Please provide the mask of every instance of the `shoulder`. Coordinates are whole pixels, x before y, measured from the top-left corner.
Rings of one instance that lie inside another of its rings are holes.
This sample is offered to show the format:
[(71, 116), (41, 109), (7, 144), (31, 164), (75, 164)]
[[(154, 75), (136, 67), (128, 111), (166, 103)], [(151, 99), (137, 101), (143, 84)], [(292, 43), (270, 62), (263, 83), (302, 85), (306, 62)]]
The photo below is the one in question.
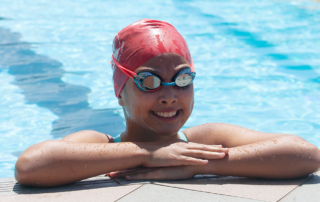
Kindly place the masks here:
[(218, 125), (218, 123), (208, 123), (203, 125), (195, 126), (191, 127), (182, 131), (185, 135), (190, 143), (191, 142), (192, 142), (204, 144), (216, 144), (215, 140), (214, 139), (214, 131), (213, 131)]
[(92, 143), (109, 143), (114, 142), (113, 137), (107, 134), (102, 133), (97, 131), (91, 130), (85, 130), (74, 133), (73, 133), (63, 138), (62, 140), (67, 141), (75, 142)]
[(188, 139), (188, 141), (197, 143), (215, 145), (222, 145), (225, 147), (234, 147), (253, 143), (285, 135), (284, 134), (270, 133), (266, 133), (253, 130), (239, 126), (230, 124), (222, 123), (208, 123), (201, 125), (192, 127), (187, 129), (183, 131)]

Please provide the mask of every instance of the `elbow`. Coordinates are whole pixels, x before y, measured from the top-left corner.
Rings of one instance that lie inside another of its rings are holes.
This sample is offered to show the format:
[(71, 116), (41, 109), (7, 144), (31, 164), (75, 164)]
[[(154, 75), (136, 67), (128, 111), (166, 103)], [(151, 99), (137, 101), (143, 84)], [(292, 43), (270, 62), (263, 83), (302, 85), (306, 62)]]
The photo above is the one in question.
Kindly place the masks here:
[(313, 155), (312, 156), (311, 158), (315, 168), (315, 172), (316, 171), (320, 169), (320, 152), (319, 148), (315, 147), (317, 146), (312, 145), (313, 147), (311, 152), (309, 152)]
[(298, 149), (300, 146), (301, 150), (302, 152), (303, 150), (302, 156), (304, 156), (306, 162), (305, 163), (310, 169), (313, 172), (317, 171), (320, 167), (320, 151), (318, 147), (308, 142), (302, 138), (298, 136), (293, 135), (290, 137), (293, 137), (295, 142), (299, 144), (295, 145)]
[(19, 184), (24, 185), (29, 185), (30, 175), (30, 170), (28, 164), (29, 161), (25, 156), (21, 155), (16, 163), (15, 168), (15, 178)]
[(295, 170), (295, 176), (292, 177), (299, 177), (316, 172), (320, 167), (320, 152), (319, 148), (300, 137), (299, 136), (291, 135), (289, 141), (290, 139), (291, 145), (296, 149), (292, 150), (292, 151), (290, 155), (292, 155), (292, 159), (295, 163), (293, 164), (297, 165), (296, 169), (294, 165), (291, 169)]
[(19, 184), (27, 186), (41, 186), (39, 182), (43, 176), (41, 174), (42, 167), (44, 166), (45, 162), (45, 156), (44, 158), (41, 151), (43, 147), (44, 148), (48, 147), (48, 143), (50, 145), (54, 144), (55, 140), (52, 140), (44, 142), (32, 146), (30, 147), (25, 151), (24, 151), (18, 159), (15, 166), (15, 178)]
[(320, 167), (320, 150), (314, 145), (308, 142), (307, 147), (305, 147), (305, 154), (308, 154), (303, 156), (305, 160), (304, 160), (301, 166), (302, 168), (300, 169), (305, 171), (305, 174), (310, 174), (316, 172)]
[(33, 159), (38, 158), (32, 152), (26, 151), (18, 158), (18, 159), (15, 166), (15, 177), (18, 183), (22, 185), (32, 185), (33, 174), (33, 170), (35, 169), (32, 164), (33, 164)]

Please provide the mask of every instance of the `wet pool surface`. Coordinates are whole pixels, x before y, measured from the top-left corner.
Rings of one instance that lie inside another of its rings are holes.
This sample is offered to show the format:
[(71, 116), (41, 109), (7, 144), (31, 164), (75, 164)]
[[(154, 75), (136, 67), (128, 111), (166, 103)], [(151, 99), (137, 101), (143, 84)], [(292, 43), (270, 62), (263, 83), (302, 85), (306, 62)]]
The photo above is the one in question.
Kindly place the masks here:
[(125, 128), (122, 112), (114, 95), (110, 62), (112, 41), (117, 32), (126, 26), (143, 18), (148, 18), (166, 21), (174, 25), (185, 38), (192, 54), (197, 75), (195, 82), (195, 104), (193, 113), (184, 128), (210, 122), (224, 122), (266, 132), (290, 133), (299, 135), (320, 148), (320, 3), (313, 1), (266, 1), (250, 0), (241, 2), (235, 1), (155, 1), (151, 4), (146, 1), (120, 1), (111, 3), (106, 1), (34, 1), (28, 0), (16, 1), (2, 0), (0, 4), (0, 99), (0, 177), (13, 177), (14, 165), (21, 152), (31, 145), (49, 139), (58, 139), (73, 132), (85, 129), (92, 129), (115, 136)]

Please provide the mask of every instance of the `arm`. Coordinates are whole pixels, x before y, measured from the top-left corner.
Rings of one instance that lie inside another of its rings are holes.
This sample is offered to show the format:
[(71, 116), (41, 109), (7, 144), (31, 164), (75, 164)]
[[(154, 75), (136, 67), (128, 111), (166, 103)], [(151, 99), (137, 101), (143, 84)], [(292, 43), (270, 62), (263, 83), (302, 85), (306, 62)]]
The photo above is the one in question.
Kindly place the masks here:
[(93, 131), (81, 131), (67, 136), (61, 140), (49, 140), (29, 147), (19, 158), (16, 164), (15, 175), (18, 182), (23, 185), (40, 186), (55, 186), (65, 184), (111, 171), (125, 169), (143, 164), (145, 161), (145, 153), (138, 145), (131, 143), (126, 143), (114, 144), (108, 143), (112, 138), (104, 134)]
[(241, 127), (228, 124), (212, 123), (214, 124), (207, 124), (190, 128), (183, 131), (186, 135), (188, 140), (193, 142), (205, 144), (223, 145), (225, 147), (229, 147), (229, 152), (226, 157), (221, 159), (209, 160), (209, 164), (198, 166), (186, 166), (159, 168), (142, 168), (134, 170), (110, 173), (111, 177), (121, 177), (125, 176), (129, 179), (133, 180), (150, 179), (160, 180), (179, 179), (183, 179), (191, 177), (197, 174), (210, 174), (232, 176), (240, 176), (281, 179), (300, 177), (311, 173), (320, 168), (320, 152), (318, 148), (298, 136), (282, 134), (264, 133), (251, 130)]
[[(198, 143), (205, 141), (210, 144), (221, 144), (226, 147), (229, 147), (229, 154), (224, 159), (214, 160), (210, 160), (208, 165), (202, 166), (195, 166), (195, 173), (201, 174), (202, 173), (223, 175), (246, 176), (251, 177), (274, 178), (289, 178), (300, 177), (316, 171), (320, 166), (320, 152), (318, 148), (298, 136), (281, 134), (265, 133), (259, 132), (228, 124), (215, 123), (213, 124), (206, 124), (200, 128), (194, 127), (185, 131), (186, 135)], [(195, 131), (203, 130), (201, 136), (195, 136)]]
[(29, 147), (19, 158), (16, 164), (15, 175), (18, 182), (23, 185), (40, 186), (54, 186), (71, 183), (75, 181), (105, 173), (117, 170), (123, 170), (142, 165), (151, 167), (189, 165), (203, 165), (209, 162), (200, 158), (207, 159), (224, 158), (226, 150), (220, 147), (208, 146), (192, 143), (187, 143), (180, 141), (144, 143), (108, 143), (112, 138), (100, 133), (93, 131), (82, 131), (77, 133), (69, 135), (61, 140), (52, 140), (43, 142)]

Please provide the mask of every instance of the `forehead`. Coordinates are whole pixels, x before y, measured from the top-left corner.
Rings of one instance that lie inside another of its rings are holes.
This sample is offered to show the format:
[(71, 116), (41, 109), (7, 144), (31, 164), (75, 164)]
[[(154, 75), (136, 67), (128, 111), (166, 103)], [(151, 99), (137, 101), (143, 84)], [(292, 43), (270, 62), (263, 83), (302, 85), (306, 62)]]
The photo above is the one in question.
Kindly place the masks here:
[(151, 68), (158, 71), (163, 71), (174, 70), (179, 69), (183, 67), (190, 66), (189, 62), (183, 57), (178, 54), (174, 53), (165, 53), (154, 57), (148, 61), (136, 70), (136, 72), (146, 68)]

